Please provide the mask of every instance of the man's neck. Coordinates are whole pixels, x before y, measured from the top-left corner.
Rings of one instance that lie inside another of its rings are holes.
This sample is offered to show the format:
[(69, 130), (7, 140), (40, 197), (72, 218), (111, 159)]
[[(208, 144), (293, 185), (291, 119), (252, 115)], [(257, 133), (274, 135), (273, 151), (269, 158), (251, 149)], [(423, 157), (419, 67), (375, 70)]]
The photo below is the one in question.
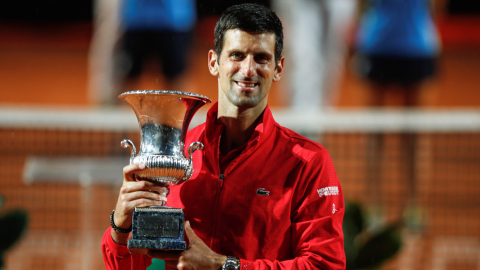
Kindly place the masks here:
[(246, 143), (251, 137), (266, 106), (262, 108), (258, 108), (238, 109), (235, 110), (224, 108), (223, 109), (219, 103), (219, 108), (217, 121), (221, 124), (225, 126), (220, 143), (220, 150), (223, 156)]

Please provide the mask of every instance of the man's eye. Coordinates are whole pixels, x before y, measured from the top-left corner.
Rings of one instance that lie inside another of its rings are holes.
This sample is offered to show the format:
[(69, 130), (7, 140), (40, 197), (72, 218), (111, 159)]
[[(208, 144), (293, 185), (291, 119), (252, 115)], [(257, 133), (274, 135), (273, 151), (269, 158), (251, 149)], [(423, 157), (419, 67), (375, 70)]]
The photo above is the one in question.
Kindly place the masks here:
[(255, 59), (256, 62), (261, 63), (267, 63), (269, 61), (268, 57), (264, 56), (256, 56)]
[(230, 56), (232, 56), (232, 58), (238, 59), (242, 58), (242, 54), (238, 53), (234, 53)]

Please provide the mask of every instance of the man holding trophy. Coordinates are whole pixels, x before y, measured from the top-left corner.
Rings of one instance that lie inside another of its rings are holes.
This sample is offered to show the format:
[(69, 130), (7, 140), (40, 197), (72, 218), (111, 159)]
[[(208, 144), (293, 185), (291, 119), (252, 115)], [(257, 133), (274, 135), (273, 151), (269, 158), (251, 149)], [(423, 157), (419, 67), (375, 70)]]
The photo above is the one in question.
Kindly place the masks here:
[[(145, 163), (134, 161), (147, 152), (144, 139), (153, 127), (156, 120), (138, 118), (142, 128), (142, 149), (138, 156), (132, 151), (131, 164), (124, 168), (124, 180), (115, 210), (111, 216), (111, 226), (103, 236), (102, 247), (106, 269), (146, 269), (151, 263), (151, 258), (160, 258), (172, 269), (345, 269), (342, 226), (344, 207), (343, 193), (329, 154), (320, 144), (311, 141), (276, 123), (267, 104), (268, 96), (272, 83), (280, 80), (284, 66), (282, 25), (276, 14), (261, 5), (243, 4), (231, 7), (222, 14), (215, 28), (215, 50), (209, 50), (208, 65), (211, 74), (218, 77), (218, 102), (210, 108), (205, 123), (187, 132), (183, 142), (180, 138), (181, 151), (188, 151), (190, 165), (171, 165), (171, 160), (150, 162), (150, 158), (144, 158)], [(161, 172), (164, 185), (140, 176), (160, 163), (169, 165), (169, 169)], [(163, 225), (152, 224), (159, 215), (162, 221), (173, 213), (156, 214), (166, 209), (183, 211), (177, 220), (170, 219)], [(186, 247), (165, 248), (165, 244), (184, 230)], [(133, 96), (163, 95), (165, 91), (139, 92), (120, 95), (134, 107)], [(205, 97), (192, 94), (188, 96), (176, 95), (175, 99), (189, 105), (191, 99), (207, 102)], [(174, 176), (165, 176), (173, 166), (185, 171), (184, 181), (176, 181)], [(175, 130), (159, 124), (161, 132)], [(142, 209), (150, 209), (148, 216), (142, 219)], [(188, 128), (189, 120), (182, 121), (184, 129)], [(161, 231), (159, 235), (151, 236), (154, 230)], [(165, 145), (174, 145), (167, 139)], [(172, 106), (173, 100), (164, 106)], [(165, 152), (163, 146), (157, 148)]]

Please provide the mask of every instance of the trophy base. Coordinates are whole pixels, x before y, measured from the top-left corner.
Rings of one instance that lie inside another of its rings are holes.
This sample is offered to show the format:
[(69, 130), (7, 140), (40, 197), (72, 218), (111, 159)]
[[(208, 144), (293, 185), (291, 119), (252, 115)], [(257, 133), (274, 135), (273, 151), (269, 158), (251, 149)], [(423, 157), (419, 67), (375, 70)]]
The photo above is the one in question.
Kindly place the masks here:
[(186, 248), (186, 242), (184, 241), (174, 241), (166, 239), (154, 240), (136, 240), (132, 239), (130, 240), (129, 240), (127, 245), (129, 249), (136, 248), (140, 249), (157, 250), (185, 250)]
[(132, 239), (128, 240), (127, 247), (134, 253), (145, 253), (149, 250), (186, 250), (186, 243), (183, 239), (184, 225), (184, 217), (183, 210), (181, 209), (166, 207), (137, 207), (133, 213), (132, 234)]

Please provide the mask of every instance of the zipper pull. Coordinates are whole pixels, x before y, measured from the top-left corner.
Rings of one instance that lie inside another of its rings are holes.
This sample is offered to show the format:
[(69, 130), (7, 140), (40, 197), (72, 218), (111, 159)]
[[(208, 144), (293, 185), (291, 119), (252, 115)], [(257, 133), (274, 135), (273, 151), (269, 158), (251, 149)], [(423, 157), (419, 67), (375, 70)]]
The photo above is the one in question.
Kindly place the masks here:
[(220, 174), (219, 176), (219, 180), (221, 180), (220, 185), (220, 187), (223, 187), (224, 174)]

